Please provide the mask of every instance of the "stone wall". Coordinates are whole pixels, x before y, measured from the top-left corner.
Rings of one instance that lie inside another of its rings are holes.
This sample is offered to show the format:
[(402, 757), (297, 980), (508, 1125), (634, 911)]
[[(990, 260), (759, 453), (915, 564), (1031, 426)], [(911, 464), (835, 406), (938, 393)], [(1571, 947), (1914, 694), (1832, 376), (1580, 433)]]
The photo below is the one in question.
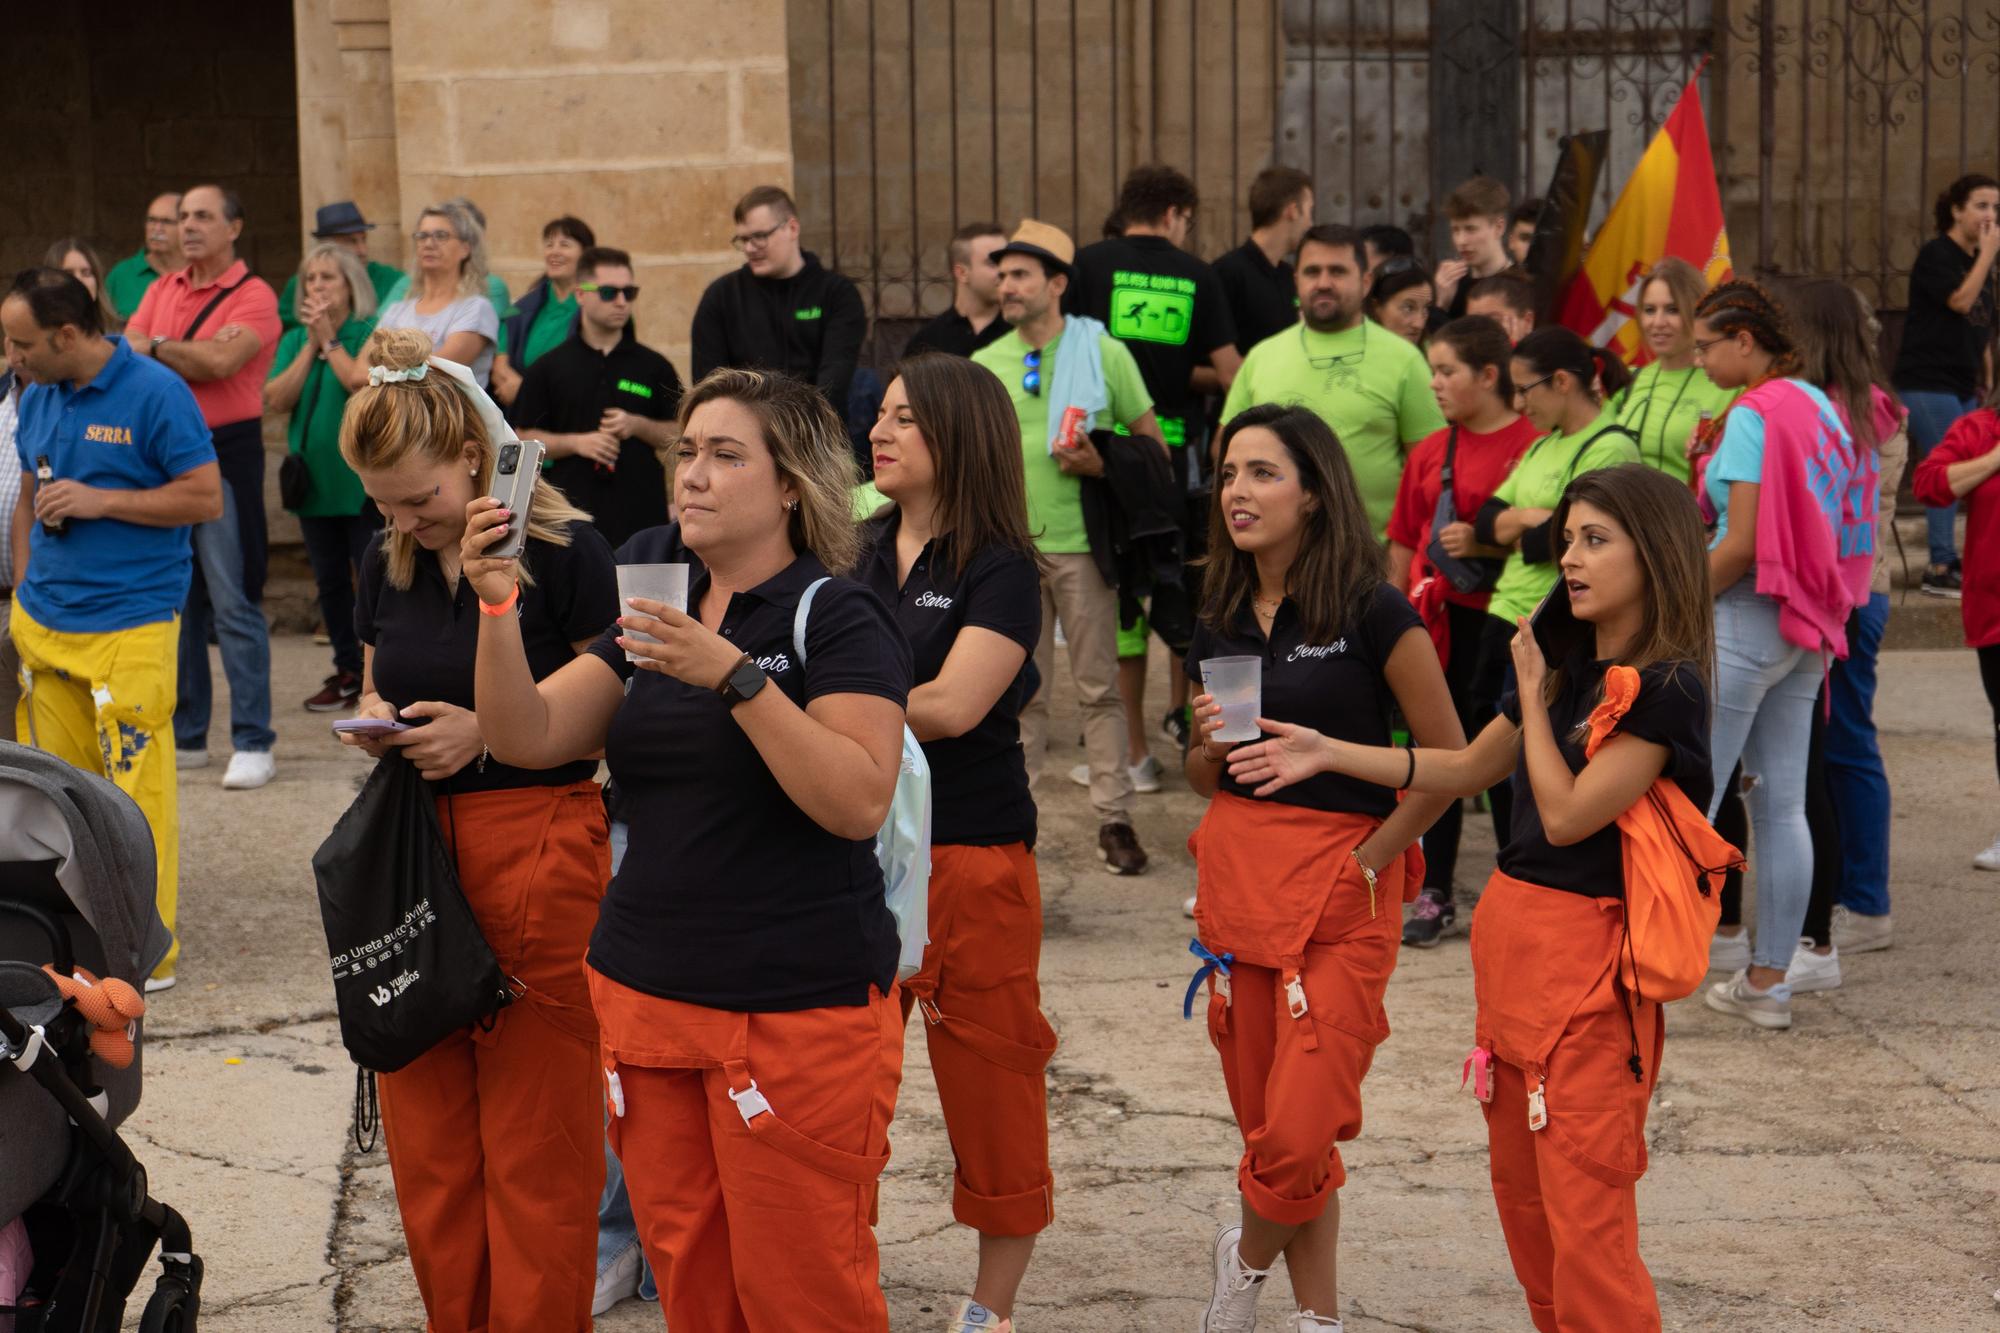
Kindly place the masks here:
[(300, 156), (299, 179), (302, 239), (308, 240), (317, 207), (352, 199), (378, 228), (370, 237), (370, 258), (401, 266), (408, 248), (401, 216), (388, 0), (294, 0), (297, 57)]

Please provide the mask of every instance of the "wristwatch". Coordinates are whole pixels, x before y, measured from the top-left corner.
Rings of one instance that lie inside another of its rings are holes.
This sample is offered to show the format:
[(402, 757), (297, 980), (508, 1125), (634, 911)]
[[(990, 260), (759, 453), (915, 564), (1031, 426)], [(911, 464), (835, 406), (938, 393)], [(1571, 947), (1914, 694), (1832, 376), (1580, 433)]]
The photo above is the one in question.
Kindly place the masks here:
[(752, 698), (769, 682), (769, 678), (748, 653), (744, 653), (717, 689), (727, 707), (731, 708)]
[(151, 335), (149, 342), (149, 349), (156, 352), (161, 344), (171, 340), (169, 336), (165, 335)]

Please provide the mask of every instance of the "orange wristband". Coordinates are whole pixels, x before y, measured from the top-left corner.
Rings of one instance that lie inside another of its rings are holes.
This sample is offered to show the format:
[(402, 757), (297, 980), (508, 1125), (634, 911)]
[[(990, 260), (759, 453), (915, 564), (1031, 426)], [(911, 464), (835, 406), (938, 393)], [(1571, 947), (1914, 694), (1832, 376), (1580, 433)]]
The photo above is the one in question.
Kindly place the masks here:
[(503, 602), (496, 604), (489, 604), (480, 599), (479, 608), (482, 614), (495, 617), (504, 616), (514, 609), (518, 600), (520, 589), (517, 583)]

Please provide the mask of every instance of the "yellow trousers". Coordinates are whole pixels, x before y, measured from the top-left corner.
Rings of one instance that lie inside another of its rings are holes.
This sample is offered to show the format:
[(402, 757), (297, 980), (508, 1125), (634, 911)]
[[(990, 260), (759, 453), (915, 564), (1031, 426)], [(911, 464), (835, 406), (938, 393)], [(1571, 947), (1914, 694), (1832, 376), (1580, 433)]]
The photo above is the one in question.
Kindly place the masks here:
[[(139, 805), (152, 831), (157, 861), (156, 892), (158, 910), (169, 931), (174, 932), (178, 890), (177, 780), (171, 724), (177, 689), (178, 617), (129, 629), (96, 633), (65, 633), (40, 626), (17, 600), (12, 605), (11, 630), (20, 659), (21, 696), (15, 718), (20, 741), (110, 780)], [(179, 951), (178, 935), (154, 975), (173, 976)]]

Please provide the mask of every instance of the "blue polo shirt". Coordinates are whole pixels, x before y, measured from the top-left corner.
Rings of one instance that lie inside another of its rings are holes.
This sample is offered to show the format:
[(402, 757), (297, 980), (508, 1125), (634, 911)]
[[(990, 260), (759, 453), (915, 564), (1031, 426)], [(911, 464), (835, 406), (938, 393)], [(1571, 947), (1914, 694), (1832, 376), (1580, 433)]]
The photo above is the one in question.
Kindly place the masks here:
[[(114, 353), (101, 371), (82, 389), (70, 382), (26, 387), (20, 401), (16, 443), (20, 469), (33, 475), (37, 456), (46, 455), (56, 480), (73, 480), (104, 489), (155, 489), (216, 458), (208, 428), (187, 384), (168, 367), (134, 354), (120, 337), (113, 337)], [(71, 520), (61, 536), (51, 536), (36, 522), (30, 532), (30, 566), (14, 595), (43, 627), (66, 633), (107, 633), (170, 619), (184, 603), (192, 574), (190, 527), (152, 527), (111, 519)]]

